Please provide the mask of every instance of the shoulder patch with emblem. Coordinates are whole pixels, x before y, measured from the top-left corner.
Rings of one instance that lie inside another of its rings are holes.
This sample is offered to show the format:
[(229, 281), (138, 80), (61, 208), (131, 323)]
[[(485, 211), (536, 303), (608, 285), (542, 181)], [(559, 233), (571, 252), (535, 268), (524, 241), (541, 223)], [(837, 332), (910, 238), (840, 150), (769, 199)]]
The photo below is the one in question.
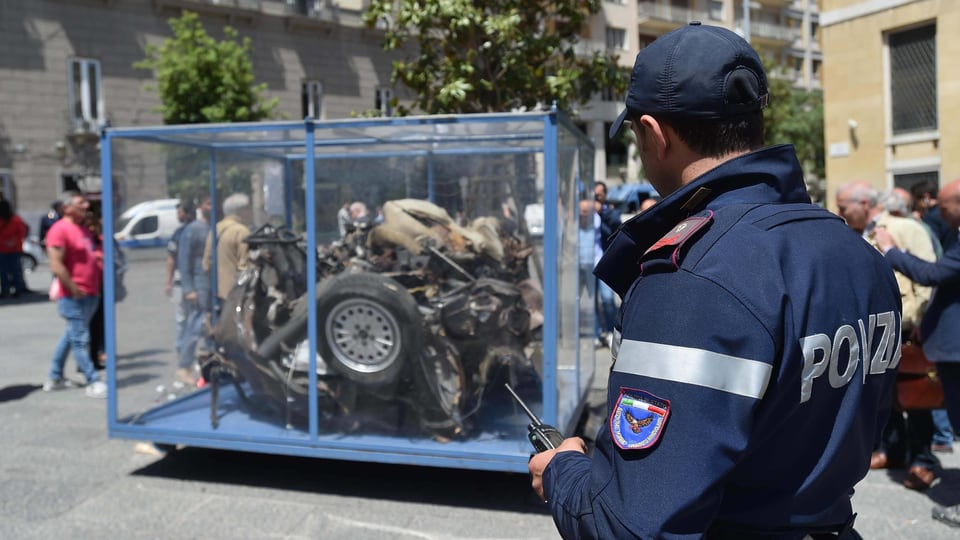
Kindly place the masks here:
[(712, 222), (714, 213), (711, 209), (699, 215), (687, 218), (676, 225), (666, 234), (645, 251), (641, 259), (641, 268), (646, 261), (658, 259), (668, 259), (675, 269), (680, 267), (680, 252), (687, 242)]
[(670, 412), (670, 402), (655, 396), (645, 391), (627, 388), (621, 388), (619, 397), (610, 419), (610, 429), (613, 440), (618, 447), (623, 450), (637, 450), (650, 448), (658, 441), (663, 431)]

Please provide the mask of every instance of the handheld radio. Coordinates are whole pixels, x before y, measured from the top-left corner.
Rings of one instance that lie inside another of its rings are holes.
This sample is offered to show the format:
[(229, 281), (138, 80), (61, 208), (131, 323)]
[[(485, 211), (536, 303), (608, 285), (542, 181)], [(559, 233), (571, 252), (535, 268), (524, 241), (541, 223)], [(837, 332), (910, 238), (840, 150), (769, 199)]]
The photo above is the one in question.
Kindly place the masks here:
[(543, 423), (527, 406), (515, 392), (509, 384), (504, 384), (507, 389), (531, 420), (531, 422), (528, 426), (528, 438), (535, 449), (537, 453), (556, 448), (561, 444), (564, 439), (563, 435), (554, 427)]

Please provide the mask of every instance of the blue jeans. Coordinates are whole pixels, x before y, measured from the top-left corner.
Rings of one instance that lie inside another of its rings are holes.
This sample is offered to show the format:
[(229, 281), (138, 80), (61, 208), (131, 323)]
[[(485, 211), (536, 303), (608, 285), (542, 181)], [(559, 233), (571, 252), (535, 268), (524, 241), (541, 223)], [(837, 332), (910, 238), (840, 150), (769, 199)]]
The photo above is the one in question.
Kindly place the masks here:
[(597, 320), (599, 329), (604, 333), (608, 334), (613, 331), (618, 308), (614, 296), (614, 291), (602, 281), (598, 279), (597, 281), (598, 315)]
[(934, 426), (934, 431), (932, 441), (935, 444), (947, 446), (952, 446), (954, 437), (954, 433), (951, 427), (949, 417), (945, 409), (936, 409), (932, 411), (932, 415)]
[(209, 302), (203, 303), (194, 301), (192, 302), (184, 300), (182, 303), (184, 310), (184, 325), (182, 330), (178, 353), (179, 355), (178, 367), (183, 368), (190, 368), (196, 360), (196, 351), (198, 343), (205, 338), (204, 327), (205, 318), (208, 311)]
[(98, 306), (99, 296), (86, 296), (78, 299), (70, 298), (62, 298), (58, 300), (58, 314), (68, 322), (65, 331), (59, 342), (52, 358), (49, 376), (49, 380), (59, 380), (63, 379), (64, 364), (71, 349), (78, 366), (89, 384), (99, 379), (98, 375), (90, 356), (89, 350), (90, 340), (89, 324)]
[(9, 293), (11, 288), (16, 292), (21, 292), (26, 290), (21, 262), (20, 253), (0, 253), (0, 288), (0, 293), (5, 294)]
[(960, 433), (960, 362), (937, 362), (937, 372), (941, 379), (944, 388), (945, 408), (953, 429), (954, 433)]

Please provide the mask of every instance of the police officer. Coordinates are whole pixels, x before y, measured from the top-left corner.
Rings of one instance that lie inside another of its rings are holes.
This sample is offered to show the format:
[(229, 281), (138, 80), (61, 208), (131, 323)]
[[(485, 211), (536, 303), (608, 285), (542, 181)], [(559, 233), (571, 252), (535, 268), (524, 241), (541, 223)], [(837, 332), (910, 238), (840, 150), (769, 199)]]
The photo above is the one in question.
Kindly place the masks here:
[(50, 211), (45, 216), (41, 218), (39, 226), (39, 240), (41, 247), (46, 248), (45, 239), (47, 233), (54, 223), (59, 220), (63, 212), (63, 204), (60, 200), (52, 202)]
[(810, 203), (793, 146), (762, 147), (762, 109), (769, 100), (766, 77), (759, 56), (742, 38), (725, 29), (693, 23), (657, 39), (637, 55), (624, 111), (611, 127), (612, 138), (627, 119), (636, 136), (644, 171), (664, 200), (625, 224), (595, 272), (623, 297), (612, 352), (614, 360), (608, 383), (608, 416), (591, 459), (581, 438), (567, 438), (558, 449), (535, 455), (529, 464), (534, 489), (548, 502), (559, 531), (566, 538), (826, 538), (854, 538), (851, 489), (868, 471), (871, 450), (885, 422), (899, 357), (900, 296), (892, 270), (875, 250), (833, 214)]

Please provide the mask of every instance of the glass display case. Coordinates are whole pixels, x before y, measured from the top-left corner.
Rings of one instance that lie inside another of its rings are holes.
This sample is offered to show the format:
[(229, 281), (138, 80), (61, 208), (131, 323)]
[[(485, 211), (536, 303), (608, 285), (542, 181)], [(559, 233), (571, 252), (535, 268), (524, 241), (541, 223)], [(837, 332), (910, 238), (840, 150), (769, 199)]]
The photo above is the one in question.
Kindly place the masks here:
[(592, 248), (595, 236), (593, 211), (581, 216), (580, 201), (592, 203), (594, 148), (578, 128), (556, 110), (547, 112), (105, 129), (101, 146), (104, 181), (103, 232), (116, 240), (105, 253), (106, 269), (123, 259), (124, 269), (106, 273), (104, 289), (107, 335), (108, 422), (110, 436), (161, 443), (366, 461), (523, 472), (532, 450), (526, 435), (529, 420), (505, 387), (508, 383), (542, 420), (572, 434), (581, 416), (593, 377), (596, 327)]

